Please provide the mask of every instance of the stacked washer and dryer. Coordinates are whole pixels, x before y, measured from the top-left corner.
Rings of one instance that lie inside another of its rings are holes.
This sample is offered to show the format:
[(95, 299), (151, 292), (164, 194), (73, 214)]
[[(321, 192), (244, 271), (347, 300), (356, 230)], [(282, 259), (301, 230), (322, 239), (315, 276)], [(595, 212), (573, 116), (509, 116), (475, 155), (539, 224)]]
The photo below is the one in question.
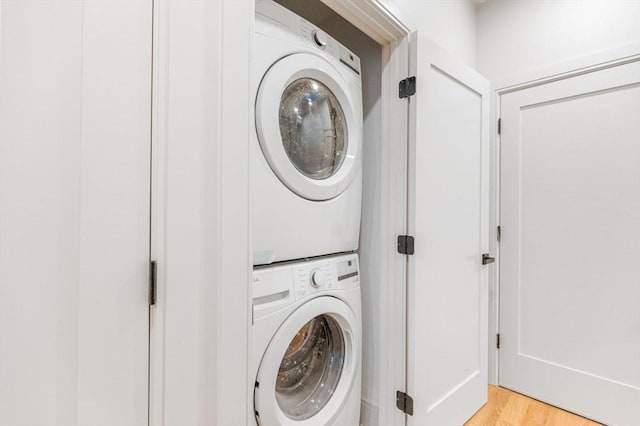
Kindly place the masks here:
[(362, 184), (362, 100), (359, 58), (317, 27), (271, 0), (256, 0), (253, 77), (256, 132), (251, 145), (252, 173), (253, 320), (254, 416), (258, 425), (358, 425), (360, 413), (362, 324), (357, 248), (359, 237)]

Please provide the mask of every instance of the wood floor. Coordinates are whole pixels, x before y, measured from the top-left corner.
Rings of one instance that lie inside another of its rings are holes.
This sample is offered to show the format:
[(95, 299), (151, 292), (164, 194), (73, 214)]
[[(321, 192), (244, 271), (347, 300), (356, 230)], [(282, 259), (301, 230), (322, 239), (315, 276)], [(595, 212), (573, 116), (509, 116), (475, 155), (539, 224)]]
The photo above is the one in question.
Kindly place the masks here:
[(525, 396), (501, 387), (489, 385), (488, 403), (482, 408), (464, 425), (467, 426), (591, 426), (599, 426), (600, 424)]

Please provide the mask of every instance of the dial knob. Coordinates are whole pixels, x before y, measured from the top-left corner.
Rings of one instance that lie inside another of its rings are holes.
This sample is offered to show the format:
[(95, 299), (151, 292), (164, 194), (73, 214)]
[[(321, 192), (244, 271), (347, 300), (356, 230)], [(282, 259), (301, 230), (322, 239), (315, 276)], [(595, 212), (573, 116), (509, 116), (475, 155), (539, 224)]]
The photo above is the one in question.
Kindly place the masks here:
[(320, 270), (316, 270), (312, 272), (311, 277), (311, 284), (314, 288), (318, 288), (323, 285), (324, 285), (326, 281), (321, 271)]
[(312, 36), (313, 36), (313, 40), (318, 47), (322, 49), (323, 49), (327, 46), (328, 40), (327, 36), (323, 33), (319, 31), (313, 31)]

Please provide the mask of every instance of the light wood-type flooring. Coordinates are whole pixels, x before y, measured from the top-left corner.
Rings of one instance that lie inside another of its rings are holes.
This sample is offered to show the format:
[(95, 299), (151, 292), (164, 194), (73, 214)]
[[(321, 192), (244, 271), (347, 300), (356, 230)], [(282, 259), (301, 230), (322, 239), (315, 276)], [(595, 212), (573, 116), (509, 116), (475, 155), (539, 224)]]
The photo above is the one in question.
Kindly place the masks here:
[(512, 391), (504, 388), (489, 385), (488, 401), (464, 426), (599, 426), (600, 424), (552, 406)]

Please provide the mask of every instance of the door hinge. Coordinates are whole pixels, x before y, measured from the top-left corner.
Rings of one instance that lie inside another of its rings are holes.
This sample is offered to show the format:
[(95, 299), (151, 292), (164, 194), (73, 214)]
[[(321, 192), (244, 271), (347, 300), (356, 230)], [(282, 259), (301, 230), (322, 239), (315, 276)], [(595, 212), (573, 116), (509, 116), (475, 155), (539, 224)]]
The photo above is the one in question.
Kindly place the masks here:
[(500, 336), (499, 332), (496, 336), (496, 348), (499, 349), (500, 349)]
[(413, 400), (411, 396), (404, 392), (398, 391), (396, 393), (396, 405), (398, 409), (405, 413), (409, 415), (413, 415)]
[(397, 238), (397, 250), (399, 254), (414, 255), (414, 237), (406, 235), (399, 235)]
[(501, 237), (501, 226), (497, 226), (497, 240), (500, 241)]
[(416, 76), (413, 77), (409, 77), (399, 82), (399, 98), (407, 98), (416, 94)]
[(157, 289), (157, 262), (153, 259), (149, 264), (149, 295), (148, 299), (149, 301), (149, 305), (155, 305), (156, 301)]
[(483, 255), (482, 253), (482, 265), (487, 265), (495, 262), (495, 258), (490, 256), (488, 253), (484, 253)]
[(501, 118), (499, 118), (498, 120), (497, 127), (498, 133), (500, 136), (501, 132)]

